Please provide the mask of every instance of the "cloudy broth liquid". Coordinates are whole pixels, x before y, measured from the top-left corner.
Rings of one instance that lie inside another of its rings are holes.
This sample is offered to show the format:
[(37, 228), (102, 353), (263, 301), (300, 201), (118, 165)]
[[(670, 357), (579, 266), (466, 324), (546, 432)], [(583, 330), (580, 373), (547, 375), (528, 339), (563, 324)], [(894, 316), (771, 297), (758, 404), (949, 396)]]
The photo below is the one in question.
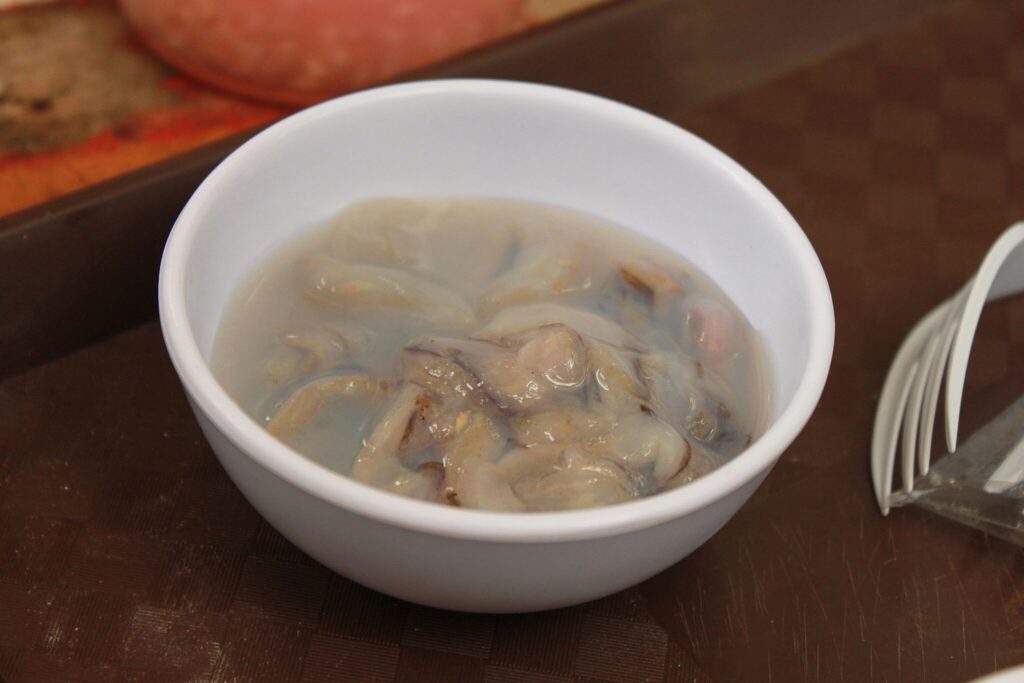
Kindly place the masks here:
[(245, 412), (296, 451), (331, 469), (392, 492), (445, 504), (513, 511), (568, 509), (616, 503), (685, 484), (739, 453), (760, 434), (768, 414), (767, 366), (756, 332), (729, 299), (694, 265), (644, 237), (585, 214), (549, 206), (495, 199), (374, 199), (351, 206), (334, 219), (273, 253), (239, 288), (226, 311), (215, 341), (212, 365), (216, 377)]

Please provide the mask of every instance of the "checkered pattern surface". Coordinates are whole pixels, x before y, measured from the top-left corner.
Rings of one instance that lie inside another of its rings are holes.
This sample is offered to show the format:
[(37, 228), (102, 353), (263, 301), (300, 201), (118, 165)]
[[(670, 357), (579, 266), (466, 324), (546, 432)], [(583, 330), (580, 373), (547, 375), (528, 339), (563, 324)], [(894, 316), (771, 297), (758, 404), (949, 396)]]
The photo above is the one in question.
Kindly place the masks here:
[[(1024, 3), (991, 0), (953, 5), (946, 13), (699, 111), (662, 112), (735, 156), (783, 200), (806, 230), (821, 257), (833, 288), (838, 328), (833, 374), (817, 414), (753, 499), (726, 528), (687, 560), (637, 588), (578, 608), (524, 616), (465, 616), (414, 606), (366, 590), (314, 563), (267, 526), (231, 484), (201, 438), (152, 324), (0, 384), (0, 675), (5, 681), (378, 681), (607, 682), (743, 680), (962, 680), (1024, 659), (1024, 562), (1019, 551), (909, 509), (883, 521), (874, 510), (867, 479), (866, 447), (875, 399), (891, 356), (913, 322), (964, 280), (1001, 228), (1024, 212)], [(1002, 401), (1020, 386), (1007, 389), (1006, 378), (1024, 376), (1024, 308), (1007, 307), (987, 317), (971, 373), (971, 401)]]

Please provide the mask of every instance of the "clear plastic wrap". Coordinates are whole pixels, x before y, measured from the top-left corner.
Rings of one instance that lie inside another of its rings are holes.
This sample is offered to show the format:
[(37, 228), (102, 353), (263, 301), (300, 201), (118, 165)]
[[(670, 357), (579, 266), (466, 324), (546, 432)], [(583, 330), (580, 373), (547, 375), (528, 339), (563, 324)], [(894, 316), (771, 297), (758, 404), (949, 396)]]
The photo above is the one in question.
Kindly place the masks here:
[(898, 492), (889, 499), (892, 507), (914, 504), (950, 519), (984, 531), (1024, 547), (1024, 397), (1021, 397), (993, 420), (978, 430), (952, 454), (947, 454), (932, 465), (928, 474), (917, 477), (912, 493)]

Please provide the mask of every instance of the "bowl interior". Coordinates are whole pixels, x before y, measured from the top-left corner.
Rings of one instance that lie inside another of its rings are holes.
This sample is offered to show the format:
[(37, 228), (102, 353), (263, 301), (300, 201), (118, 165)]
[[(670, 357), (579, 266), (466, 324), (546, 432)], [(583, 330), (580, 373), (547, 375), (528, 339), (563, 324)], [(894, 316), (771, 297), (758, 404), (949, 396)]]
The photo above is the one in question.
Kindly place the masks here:
[[(281, 122), (243, 146), (208, 178), (180, 217), (166, 254), (161, 285), (162, 308), (183, 290), (183, 314), (200, 355), (208, 360), (222, 313), (238, 282), (278, 245), (326, 220), (354, 200), (378, 195), (464, 195), (495, 196), (550, 203), (589, 212), (645, 234), (684, 255), (704, 271), (735, 301), (762, 334), (771, 366), (773, 421), (777, 421), (800, 391), (803, 395), (798, 423), (780, 438), (775, 457), (803, 425), (820, 393), (831, 352), (832, 314), (828, 289), (819, 264), (802, 231), (768, 191), (727, 157), (697, 138), (661, 120), (613, 102), (560, 89), (524, 84), (477, 81), (438, 81), (378, 89), (324, 103)], [(180, 282), (162, 281), (180, 267)]]

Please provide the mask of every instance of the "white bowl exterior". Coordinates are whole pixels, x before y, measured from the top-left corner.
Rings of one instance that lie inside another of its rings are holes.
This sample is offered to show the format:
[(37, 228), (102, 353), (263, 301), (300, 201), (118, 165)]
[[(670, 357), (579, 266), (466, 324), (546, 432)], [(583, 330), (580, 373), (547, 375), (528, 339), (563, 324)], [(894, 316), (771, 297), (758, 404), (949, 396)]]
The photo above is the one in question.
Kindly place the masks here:
[(508, 543), (452, 538), (395, 527), (337, 507), (299, 488), (261, 466), (231, 442), (201, 411), (195, 410), (201, 428), (230, 477), (256, 509), (283, 535), (320, 563), (365, 586), (407, 600), (434, 607), (473, 612), (502, 613), (539, 611), (578, 604), (630, 587), (675, 564), (706, 541), (736, 512), (763, 480), (764, 474), (714, 503), (688, 515), (630, 533), (558, 543)]
[[(227, 471), (252, 503), (282, 533), (315, 558), (359, 582), (403, 598), (435, 606), (482, 611), (522, 611), (570, 604), (625, 588), (684, 557), (717, 530), (750, 495), (807, 420), (821, 392), (831, 356), (834, 323), (827, 283), (806, 237), (778, 201), (738, 165), (697, 138), (661, 120), (607, 100), (551, 87), (487, 81), (436, 81), (383, 88), (341, 98), (306, 110), (268, 129), (228, 158), (198, 189), (171, 232), (161, 270), (160, 315), (169, 352), (207, 436)], [(709, 475), (684, 488), (614, 508), (570, 513), (499, 515), (446, 508), (383, 494), (322, 468), (275, 441), (241, 411), (216, 383), (206, 364), (221, 317), (237, 283), (279, 245), (323, 221), (354, 200), (379, 195), (490, 195), (551, 203), (587, 211), (646, 234), (690, 258), (727, 292), (762, 333), (772, 367), (774, 423), (749, 450)]]

